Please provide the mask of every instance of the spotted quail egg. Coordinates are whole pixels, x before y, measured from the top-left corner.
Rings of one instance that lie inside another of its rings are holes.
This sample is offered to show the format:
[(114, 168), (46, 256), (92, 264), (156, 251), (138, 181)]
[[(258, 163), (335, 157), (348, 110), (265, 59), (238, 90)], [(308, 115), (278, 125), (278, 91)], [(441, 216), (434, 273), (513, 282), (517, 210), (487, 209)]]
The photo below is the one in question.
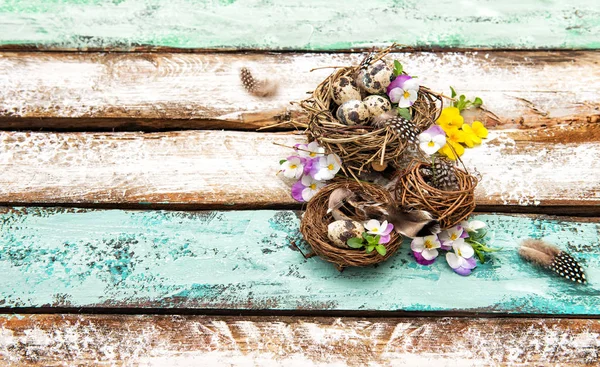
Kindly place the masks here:
[(342, 76), (335, 80), (332, 84), (332, 95), (333, 99), (336, 104), (340, 105), (350, 100), (361, 100), (361, 94), (358, 86), (355, 80), (348, 76)]
[(358, 100), (351, 100), (342, 104), (337, 110), (336, 115), (339, 121), (344, 124), (348, 125), (352, 125), (361, 124), (367, 121), (370, 117), (370, 115), (366, 105), (362, 101)]
[(369, 93), (373, 94), (384, 93), (391, 82), (393, 77), (393, 68), (383, 61), (379, 61), (360, 72), (359, 76), (363, 88)]
[(391, 105), (390, 101), (386, 98), (382, 96), (378, 95), (371, 95), (366, 97), (363, 101), (367, 108), (371, 116), (378, 116), (382, 114), (391, 110)]
[(351, 238), (358, 237), (360, 238), (365, 230), (362, 224), (356, 221), (348, 220), (338, 220), (328, 225), (328, 238), (332, 241), (334, 245), (340, 248), (348, 248), (347, 244), (347, 240)]

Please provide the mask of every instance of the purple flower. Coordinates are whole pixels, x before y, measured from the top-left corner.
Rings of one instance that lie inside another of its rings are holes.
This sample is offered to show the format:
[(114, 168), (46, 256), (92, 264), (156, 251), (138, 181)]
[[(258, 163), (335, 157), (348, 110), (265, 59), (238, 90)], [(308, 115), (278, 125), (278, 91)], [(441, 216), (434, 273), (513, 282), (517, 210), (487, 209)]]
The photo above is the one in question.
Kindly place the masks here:
[(416, 100), (418, 95), (419, 88), (419, 84), (417, 80), (407, 75), (402, 75), (398, 76), (394, 81), (393, 80), (387, 88), (387, 93), (390, 98), (391, 102), (398, 103), (398, 107), (402, 108), (406, 108), (411, 106)]
[(419, 264), (426, 265), (432, 264), (440, 253), (436, 250), (442, 246), (436, 235), (429, 235), (431, 236), (420, 237), (414, 238), (411, 244), (411, 248), (416, 259)]
[(456, 273), (460, 275), (465, 276), (469, 275), (476, 266), (476, 262), (473, 256), (474, 252), (472, 246), (464, 242), (464, 239), (459, 239), (454, 241), (452, 247), (455, 251), (446, 253), (446, 259), (449, 265)]
[(465, 231), (461, 225), (457, 225), (453, 227), (446, 230), (439, 234), (439, 238), (441, 242), (441, 249), (450, 251), (454, 242), (459, 239), (463, 239), (469, 237), (468, 233)]
[(292, 185), (292, 197), (296, 200), (300, 202), (306, 202), (310, 200), (325, 184), (322, 182), (314, 180), (311, 176), (303, 176), (301, 180)]

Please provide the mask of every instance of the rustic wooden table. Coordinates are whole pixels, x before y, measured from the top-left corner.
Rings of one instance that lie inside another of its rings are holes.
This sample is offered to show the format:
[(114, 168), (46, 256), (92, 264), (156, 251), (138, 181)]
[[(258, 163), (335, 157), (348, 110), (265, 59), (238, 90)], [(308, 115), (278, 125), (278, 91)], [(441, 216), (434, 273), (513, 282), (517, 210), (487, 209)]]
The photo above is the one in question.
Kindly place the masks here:
[[(134, 366), (380, 366), (599, 365), (600, 354), (600, 52), (600, 14), (596, 0), (561, 2), (531, 1), (320, 1), (186, 0), (58, 1), (0, 1), (0, 292), (0, 364), (20, 366)], [(302, 135), (286, 129), (256, 131), (262, 127), (305, 117), (291, 102), (302, 99), (331, 71), (315, 67), (356, 64), (363, 49), (396, 41), (408, 45), (407, 51), (393, 56), (432, 90), (447, 91), (450, 85), (469, 95), (479, 95), (496, 115), (478, 114), (490, 128), (490, 138), (479, 148), (468, 150), (463, 161), (484, 177), (476, 192), (478, 218), (485, 221), (500, 252), (469, 277), (458, 277), (441, 261), (427, 268), (412, 261), (407, 241), (395, 258), (375, 268), (338, 270), (318, 258), (305, 259), (297, 249), (300, 206), (290, 197), (288, 185), (275, 175), (278, 160), (289, 153), (285, 146), (305, 141)], [(577, 286), (539, 271), (520, 260), (515, 250), (521, 239), (539, 236), (573, 253), (587, 269), (589, 285)], [(249, 97), (239, 84), (238, 69), (244, 65), (279, 80), (283, 86), (273, 99)]]

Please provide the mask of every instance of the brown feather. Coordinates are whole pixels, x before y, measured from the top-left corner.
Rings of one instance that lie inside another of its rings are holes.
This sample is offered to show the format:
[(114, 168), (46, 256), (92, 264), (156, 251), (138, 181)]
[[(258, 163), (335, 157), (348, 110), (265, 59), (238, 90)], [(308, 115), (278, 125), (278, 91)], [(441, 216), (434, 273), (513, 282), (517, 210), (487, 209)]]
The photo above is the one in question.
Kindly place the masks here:
[(574, 282), (583, 284), (587, 283), (585, 274), (583, 269), (580, 265), (572, 256), (556, 247), (541, 240), (535, 239), (527, 239), (522, 242), (518, 252), (520, 256), (527, 260), (539, 265), (552, 271), (558, 275)]
[(409, 238), (422, 237), (439, 233), (441, 230), (439, 223), (429, 212), (421, 210), (414, 210), (410, 211), (399, 209), (394, 209), (388, 208), (390, 212), (388, 219), (388, 221), (394, 225), (395, 231)]
[(251, 71), (248, 68), (244, 67), (240, 69), (240, 78), (245, 89), (251, 94), (258, 97), (266, 97), (271, 96), (275, 94), (278, 88), (278, 84), (276, 82), (269, 80), (260, 80), (255, 78)]

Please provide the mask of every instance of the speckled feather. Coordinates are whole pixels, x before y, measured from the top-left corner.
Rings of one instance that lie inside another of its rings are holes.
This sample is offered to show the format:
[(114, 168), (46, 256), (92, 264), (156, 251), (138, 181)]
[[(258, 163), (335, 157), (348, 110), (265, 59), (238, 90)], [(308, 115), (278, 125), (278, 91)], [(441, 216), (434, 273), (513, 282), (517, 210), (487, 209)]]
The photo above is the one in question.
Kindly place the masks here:
[(554, 272), (558, 275), (574, 282), (585, 284), (587, 280), (583, 269), (577, 261), (572, 256), (556, 247), (541, 240), (533, 239), (523, 240), (518, 254), (527, 260), (537, 264)]

